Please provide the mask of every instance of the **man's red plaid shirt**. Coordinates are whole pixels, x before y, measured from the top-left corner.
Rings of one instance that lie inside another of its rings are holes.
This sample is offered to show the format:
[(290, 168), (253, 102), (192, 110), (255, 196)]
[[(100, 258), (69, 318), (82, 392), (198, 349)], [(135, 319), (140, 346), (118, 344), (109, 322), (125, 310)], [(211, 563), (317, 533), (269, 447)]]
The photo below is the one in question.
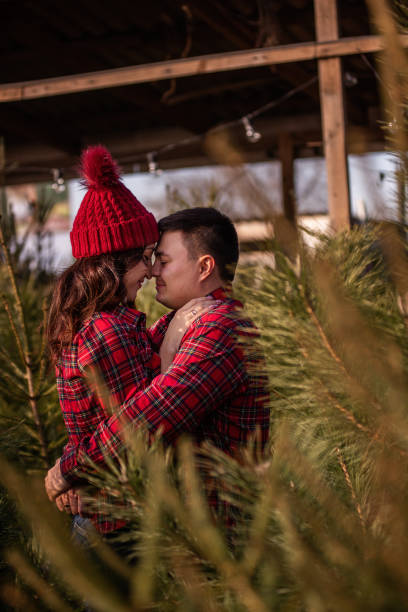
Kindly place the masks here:
[[(90, 460), (97, 464), (103, 464), (105, 455), (115, 456), (123, 445), (121, 430), (124, 420), (128, 420), (135, 426), (141, 425), (154, 434), (159, 431), (164, 442), (174, 443), (181, 434), (189, 434), (198, 443), (207, 440), (228, 454), (234, 454), (258, 433), (263, 446), (269, 435), (269, 410), (266, 405), (267, 395), (264, 376), (255, 374), (248, 369), (243, 349), (236, 337), (254, 335), (253, 324), (239, 312), (243, 305), (227, 297), (220, 288), (211, 294), (219, 302), (212, 310), (198, 318), (186, 332), (171, 366), (163, 375), (155, 376), (149, 385), (148, 380), (156, 365), (149, 338), (155, 348), (159, 348), (173, 313), (164, 316), (146, 334), (143, 314), (131, 311), (136, 319), (132, 356), (126, 357), (122, 347), (116, 352), (118, 331), (113, 329), (108, 333), (98, 328), (98, 337), (92, 339), (88, 334), (88, 353), (92, 358), (91, 363), (106, 371), (106, 385), (116, 392), (115, 405), (122, 404), (115, 414), (109, 417), (101, 406), (94, 405), (94, 418), (88, 429), (69, 443), (61, 461), (61, 471), (66, 480), (73, 485), (80, 482), (81, 475)], [(68, 403), (68, 431), (76, 429), (78, 409)], [(124, 384), (121, 377), (126, 368), (123, 359), (133, 361), (133, 387), (129, 373)], [(100, 530), (109, 531), (112, 525), (99, 525)], [(59, 392), (65, 417), (65, 398)], [(121, 400), (125, 394), (129, 401)], [(99, 341), (104, 347), (99, 350)], [(104, 312), (102, 318), (109, 316)]]

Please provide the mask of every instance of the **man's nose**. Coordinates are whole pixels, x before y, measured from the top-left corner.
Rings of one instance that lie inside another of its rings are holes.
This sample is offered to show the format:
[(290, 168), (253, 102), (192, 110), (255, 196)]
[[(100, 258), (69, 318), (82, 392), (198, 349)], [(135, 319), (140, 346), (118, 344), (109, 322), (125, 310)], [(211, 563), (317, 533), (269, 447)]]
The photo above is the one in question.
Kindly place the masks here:
[(156, 258), (153, 265), (151, 267), (151, 275), (156, 277), (159, 276), (160, 270), (160, 263), (158, 259)]

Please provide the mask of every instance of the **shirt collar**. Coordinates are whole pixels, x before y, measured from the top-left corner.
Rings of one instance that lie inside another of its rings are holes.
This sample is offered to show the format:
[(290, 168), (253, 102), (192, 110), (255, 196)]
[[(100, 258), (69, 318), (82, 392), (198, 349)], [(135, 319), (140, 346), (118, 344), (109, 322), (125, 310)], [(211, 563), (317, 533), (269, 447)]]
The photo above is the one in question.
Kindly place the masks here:
[(228, 301), (229, 303), (234, 305), (234, 307), (242, 309), (244, 305), (238, 300), (234, 299), (232, 293), (232, 289), (229, 290), (224, 287), (220, 287), (208, 294), (208, 295), (219, 301), (226, 302)]
[(145, 315), (143, 312), (139, 311), (134, 308), (127, 307), (122, 304), (120, 304), (114, 308), (113, 312), (119, 315), (124, 318), (127, 323), (135, 325), (142, 324), (145, 322)]
[(225, 301), (227, 298), (228, 297), (224, 288), (222, 287), (218, 287), (218, 288), (208, 294), (208, 296), (210, 296), (217, 300), (220, 300)]
[(227, 299), (226, 293), (222, 287), (217, 287), (219, 288), (215, 289), (209, 293), (207, 293), (207, 297), (211, 297), (210, 296), (214, 298), (214, 300), (223, 300), (223, 301)]

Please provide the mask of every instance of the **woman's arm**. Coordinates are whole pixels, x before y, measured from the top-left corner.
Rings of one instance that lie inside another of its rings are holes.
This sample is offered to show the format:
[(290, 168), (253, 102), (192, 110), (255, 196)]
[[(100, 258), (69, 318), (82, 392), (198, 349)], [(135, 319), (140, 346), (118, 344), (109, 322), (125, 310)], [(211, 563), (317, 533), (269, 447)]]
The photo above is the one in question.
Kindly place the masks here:
[[(144, 388), (150, 383), (148, 365), (152, 356), (152, 350), (144, 326), (144, 318), (132, 325), (124, 324), (118, 316), (108, 314), (92, 321), (78, 338), (77, 366), (84, 380), (78, 382), (78, 391), (65, 398), (61, 405), (67, 430), (76, 432), (76, 438), (81, 440), (84, 435), (90, 435), (98, 423), (114, 412), (126, 399)], [(61, 467), (70, 465), (71, 459), (75, 454), (75, 443), (71, 443), (65, 448), (61, 458)]]
[(123, 403), (127, 396), (149, 385), (148, 374), (148, 365), (151, 360), (153, 352), (145, 329), (144, 318), (137, 327), (124, 324), (119, 317), (108, 315), (95, 319), (82, 335), (78, 350), (78, 366), (91, 390), (95, 393), (99, 403), (105, 404), (105, 408), (111, 411), (114, 407)]

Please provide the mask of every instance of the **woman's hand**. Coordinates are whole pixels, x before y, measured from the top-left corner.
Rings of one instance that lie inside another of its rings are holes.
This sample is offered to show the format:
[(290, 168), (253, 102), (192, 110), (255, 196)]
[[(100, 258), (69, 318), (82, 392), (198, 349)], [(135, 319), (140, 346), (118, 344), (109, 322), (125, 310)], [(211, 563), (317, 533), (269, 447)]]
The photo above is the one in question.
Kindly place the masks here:
[(81, 516), (86, 516), (86, 507), (84, 498), (81, 489), (73, 489), (73, 488), (59, 495), (55, 500), (56, 506), (61, 512), (65, 512), (74, 515), (78, 514)]
[(217, 302), (211, 297), (202, 297), (192, 299), (176, 312), (168, 327), (160, 349), (161, 367), (161, 372), (164, 373), (168, 368), (173, 360), (178, 349), (182, 338), (189, 327), (197, 318), (210, 310)]
[(65, 479), (62, 475), (60, 467), (60, 459), (57, 459), (55, 465), (49, 470), (45, 479), (45, 488), (50, 501), (54, 501), (60, 494), (70, 489), (71, 486)]
[(61, 512), (65, 512), (74, 515), (79, 513), (78, 508), (79, 507), (78, 496), (74, 489), (70, 489), (57, 497), (56, 496), (55, 502), (57, 507)]

